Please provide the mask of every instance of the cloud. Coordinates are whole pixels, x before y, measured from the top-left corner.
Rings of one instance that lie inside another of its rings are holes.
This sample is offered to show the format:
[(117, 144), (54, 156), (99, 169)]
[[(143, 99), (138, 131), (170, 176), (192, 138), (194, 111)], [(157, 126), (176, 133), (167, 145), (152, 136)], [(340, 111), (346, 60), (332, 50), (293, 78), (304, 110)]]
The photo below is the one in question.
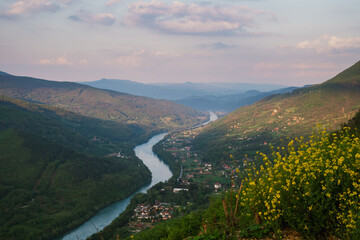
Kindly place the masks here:
[(351, 53), (355, 51), (360, 51), (360, 37), (346, 38), (342, 38), (335, 36), (324, 35), (312, 41), (304, 41), (297, 44), (296, 47), (299, 49), (315, 49), (317, 53), (335, 53), (342, 54)]
[(126, 67), (133, 68), (140, 67), (146, 65), (150, 65), (154, 63), (154, 60), (162, 60), (180, 56), (176, 54), (173, 54), (161, 51), (154, 51), (138, 50), (140, 51), (125, 52), (121, 53), (117, 56), (115, 60), (111, 61), (108, 61), (107, 64), (111, 64), (120, 65)]
[[(66, 54), (64, 54), (64, 55), (57, 58), (47, 59), (41, 59), (41, 60), (37, 62), (37, 64), (44, 65), (50, 65), (59, 66), (63, 65), (70, 66), (74, 65), (74, 62), (73, 62), (68, 59)], [(79, 62), (83, 64), (86, 63), (88, 62), (86, 60), (82, 60)]]
[(255, 17), (260, 16), (270, 16), (274, 18), (274, 14), (270, 14), (266, 12), (248, 8), (249, 7), (234, 7), (218, 6), (207, 4), (203, 4), (199, 5), (195, 4), (188, 4), (176, 1), (168, 4), (160, 1), (144, 2), (140, 1), (128, 5), (128, 12), (125, 16), (124, 21), (125, 25), (132, 26), (139, 26), (158, 30), (169, 33), (184, 34), (232, 34), (246, 31), (252, 28), (259, 28), (255, 22)]
[(198, 46), (201, 48), (208, 48), (217, 50), (228, 49), (235, 48), (238, 46), (234, 45), (230, 45), (220, 42), (213, 42), (215, 43), (207, 44), (202, 44)]
[(19, 0), (21, 1), (17, 1), (11, 5), (8, 9), (3, 12), (0, 12), (0, 17), (4, 18), (13, 19), (23, 17), (29, 17), (41, 12), (55, 12), (59, 11), (62, 7), (63, 4), (69, 4), (72, 2), (69, 0)]
[(123, 0), (108, 0), (110, 1), (106, 2), (106, 6), (110, 6), (121, 2)]
[(77, 15), (73, 15), (68, 18), (72, 20), (82, 22), (95, 23), (109, 26), (114, 24), (116, 20), (115, 16), (113, 14), (107, 13), (99, 13), (99, 14), (84, 12), (85, 11), (80, 11)]

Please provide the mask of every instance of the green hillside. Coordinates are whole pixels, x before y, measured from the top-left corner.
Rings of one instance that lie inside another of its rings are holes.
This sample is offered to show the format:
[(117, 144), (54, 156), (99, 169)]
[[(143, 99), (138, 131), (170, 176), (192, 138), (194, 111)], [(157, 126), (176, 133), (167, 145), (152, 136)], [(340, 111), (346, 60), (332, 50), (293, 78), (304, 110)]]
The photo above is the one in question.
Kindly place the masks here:
[(325, 84), (341, 83), (344, 84), (350, 84), (350, 85), (359, 81), (360, 77), (360, 61), (358, 62), (349, 68), (340, 73), (333, 78), (327, 81)]
[(0, 130), (0, 215), (0, 239), (50, 239), (62, 233), (71, 229), (85, 220), (98, 210), (110, 203), (125, 197), (150, 180), (150, 174), (141, 161), (135, 158), (110, 158), (89, 157), (55, 143), (51, 143), (43, 138), (36, 135), (12, 128)]
[(201, 134), (195, 139), (195, 148), (204, 154), (204, 159), (210, 161), (219, 163), (231, 154), (238, 158), (243, 158), (245, 154), (250, 155), (255, 155), (256, 151), (269, 151), (269, 143), (279, 144), (282, 138), (294, 136), (308, 135), (315, 131), (317, 124), (330, 130), (334, 130), (339, 128), (341, 124), (353, 117), (360, 107), (360, 61), (353, 66), (343, 72), (332, 79), (322, 84), (296, 90), (288, 94), (274, 95), (264, 99), (252, 105), (239, 108), (227, 116), (207, 126)]
[[(145, 140), (146, 133), (138, 127), (117, 122), (91, 118), (82, 116), (57, 107), (31, 103), (21, 100), (0, 96), (0, 204), (1, 208), (0, 233), (0, 239), (50, 239), (75, 227), (87, 219), (96, 211), (110, 203), (124, 198), (151, 180), (151, 175), (149, 171), (133, 152), (134, 145)], [(124, 158), (109, 157), (117, 154), (120, 150)]]
[[(52, 106), (36, 104), (17, 99), (0, 96), (0, 195), (1, 214), (2, 218), (0, 222), (0, 239), (7, 239), (37, 239), (49, 239), (73, 228), (88, 218), (96, 211), (112, 202), (125, 198), (133, 192), (150, 181), (151, 177), (150, 172), (134, 154), (133, 147), (140, 142), (144, 141), (146, 136), (145, 132), (137, 127), (116, 122), (86, 117)], [(109, 157), (121, 151), (124, 158)]]
[(42, 104), (41, 105), (27, 102), (22, 100), (9, 98), (9, 97), (0, 96), (0, 129), (5, 129), (10, 127), (27, 131), (47, 139), (48, 140), (68, 147), (74, 150), (88, 154), (102, 156), (121, 151), (126, 151), (126, 154), (132, 154), (132, 148), (138, 143), (146, 140), (146, 135), (144, 130), (134, 125), (127, 125), (122, 123), (86, 117), (55, 107)]
[(84, 85), (68, 82), (57, 82), (25, 77), (0, 75), (0, 94), (37, 103), (43, 103), (59, 107), (79, 114), (85, 116), (99, 119), (116, 121), (121, 123), (135, 125), (148, 131), (154, 131), (167, 130), (188, 125), (193, 125), (201, 121), (197, 118), (205, 115), (192, 109), (169, 101), (155, 100), (148, 98), (135, 96), (108, 90), (103, 90), (94, 88)]

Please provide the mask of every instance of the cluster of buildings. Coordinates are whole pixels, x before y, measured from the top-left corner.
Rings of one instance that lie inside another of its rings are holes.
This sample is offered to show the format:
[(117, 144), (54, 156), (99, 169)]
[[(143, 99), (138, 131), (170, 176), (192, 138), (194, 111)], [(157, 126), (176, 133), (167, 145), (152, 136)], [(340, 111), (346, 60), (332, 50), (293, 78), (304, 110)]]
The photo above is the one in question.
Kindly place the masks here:
[(157, 202), (153, 205), (151, 205), (139, 204), (134, 210), (134, 218), (139, 221), (157, 222), (160, 221), (171, 219), (173, 216), (174, 211), (174, 207), (172, 207), (170, 203), (163, 203)]
[[(204, 184), (205, 187), (213, 187), (215, 192), (221, 191), (222, 187), (223, 189), (225, 185), (219, 182), (219, 177), (227, 180), (232, 176), (231, 172), (234, 172), (234, 168), (231, 163), (224, 163), (221, 169), (214, 169), (213, 163), (208, 163), (198, 160), (197, 154), (192, 152), (191, 148), (188, 144), (189, 138), (193, 138), (197, 133), (195, 129), (179, 134), (174, 134), (168, 138), (164, 143), (163, 141), (163, 147), (165, 151), (169, 152), (180, 161), (183, 166), (181, 176), (178, 180), (182, 183), (180, 184), (184, 186), (190, 185), (191, 182), (198, 182)], [(175, 190), (176, 192), (179, 190), (175, 188)]]

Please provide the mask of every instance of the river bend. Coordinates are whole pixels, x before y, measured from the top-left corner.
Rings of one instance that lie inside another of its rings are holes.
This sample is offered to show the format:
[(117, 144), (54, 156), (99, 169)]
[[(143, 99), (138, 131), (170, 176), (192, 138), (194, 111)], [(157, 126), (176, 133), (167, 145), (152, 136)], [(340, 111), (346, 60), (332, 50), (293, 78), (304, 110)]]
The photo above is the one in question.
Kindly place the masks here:
[(125, 210), (129, 203), (131, 199), (136, 193), (143, 192), (145, 193), (151, 187), (160, 182), (164, 182), (172, 177), (172, 173), (167, 165), (163, 162), (153, 153), (152, 148), (155, 144), (162, 140), (165, 137), (166, 133), (162, 133), (157, 135), (153, 137), (147, 142), (143, 144), (137, 146), (134, 150), (137, 157), (142, 160), (152, 173), (152, 180), (150, 184), (142, 188), (135, 193), (129, 197), (125, 199), (115, 203), (103, 209), (98, 212), (90, 219), (77, 228), (67, 234), (60, 239), (65, 240), (72, 240), (76, 239), (83, 240), (95, 233), (101, 230), (108, 225)]

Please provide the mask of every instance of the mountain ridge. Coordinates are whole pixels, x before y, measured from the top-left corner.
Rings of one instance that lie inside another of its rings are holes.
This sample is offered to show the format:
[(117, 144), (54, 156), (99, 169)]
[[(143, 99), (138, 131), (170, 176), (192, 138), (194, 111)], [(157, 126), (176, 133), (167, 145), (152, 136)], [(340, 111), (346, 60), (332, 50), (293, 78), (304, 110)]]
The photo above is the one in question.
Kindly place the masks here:
[(203, 111), (210, 111), (231, 112), (242, 106), (249, 105), (264, 98), (275, 94), (279, 94), (291, 92), (299, 88), (295, 87), (289, 87), (287, 88), (280, 89), (267, 92), (263, 92), (255, 90), (250, 90), (240, 94), (227, 95), (221, 96), (207, 95), (209, 96), (193, 96), (178, 100), (175, 100), (175, 102), (188, 106), (190, 106), (198, 110)]
[(57, 82), (27, 77), (7, 76), (0, 76), (0, 94), (14, 98), (18, 98), (37, 103), (52, 105), (89, 117), (120, 122), (127, 124), (137, 125), (152, 131), (163, 131), (189, 124), (195, 124), (201, 121), (197, 117), (205, 117), (202, 113), (187, 107), (168, 101), (151, 99), (146, 97), (140, 97), (114, 91), (98, 89), (85, 85), (69, 82)]
[(235, 94), (241, 93), (249, 90), (270, 91), (280, 88), (287, 87), (282, 85), (268, 84), (235, 83), (198, 83), (188, 82), (172, 84), (174, 83), (162, 83), (146, 84), (128, 80), (105, 79), (89, 82), (80, 82), (90, 86), (118, 91), (141, 96), (145, 96), (158, 99), (177, 100), (193, 96), (213, 95), (217, 96)]

